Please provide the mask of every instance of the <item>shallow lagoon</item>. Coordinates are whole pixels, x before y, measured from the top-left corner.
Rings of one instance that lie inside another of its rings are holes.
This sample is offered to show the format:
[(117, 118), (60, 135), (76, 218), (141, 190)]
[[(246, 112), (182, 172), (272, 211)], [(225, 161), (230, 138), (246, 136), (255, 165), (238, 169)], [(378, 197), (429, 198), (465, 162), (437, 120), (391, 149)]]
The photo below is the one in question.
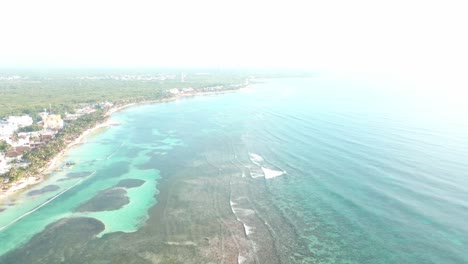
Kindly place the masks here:
[[(77, 163), (72, 169), (51, 175), (48, 180), (33, 188), (34, 196), (20, 195), (7, 203), (15, 203), (0, 213), (0, 226), (5, 226), (32, 210), (36, 210), (0, 231), (0, 262), (11, 263), (47, 262), (90, 263), (156, 263), (160, 262), (201, 263), (253, 263), (462, 263), (468, 260), (464, 245), (468, 244), (468, 230), (464, 220), (468, 217), (468, 183), (466, 178), (468, 149), (468, 125), (466, 120), (453, 121), (431, 115), (430, 106), (416, 98), (388, 93), (377, 89), (318, 77), (313, 79), (288, 79), (269, 81), (235, 93), (190, 98), (168, 103), (135, 106), (114, 114), (111, 119), (122, 124), (92, 135), (84, 144), (71, 150), (67, 158)], [(114, 188), (122, 188), (121, 195), (128, 198), (127, 204), (95, 211), (77, 212), (78, 208)], [(36, 192), (52, 185), (60, 188), (44, 192)]]

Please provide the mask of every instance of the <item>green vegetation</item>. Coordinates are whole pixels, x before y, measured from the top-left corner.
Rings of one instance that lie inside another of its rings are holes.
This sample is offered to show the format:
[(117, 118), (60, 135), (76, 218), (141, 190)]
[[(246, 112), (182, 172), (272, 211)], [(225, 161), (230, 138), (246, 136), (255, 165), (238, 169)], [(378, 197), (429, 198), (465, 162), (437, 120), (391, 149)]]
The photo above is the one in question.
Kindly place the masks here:
[(16, 134), (24, 132), (30, 132), (39, 131), (43, 129), (43, 127), (39, 125), (35, 124), (32, 124), (32, 125), (20, 128), (16, 131)]
[[(62, 115), (66, 112), (72, 113), (74, 109), (84, 106), (105, 101), (120, 102), (135, 102), (145, 100), (154, 100), (164, 97), (164, 91), (173, 88), (183, 88), (190, 87), (198, 89), (210, 86), (236, 84), (243, 83), (247, 76), (238, 74), (234, 75), (223, 74), (211, 75), (197, 75), (195, 74), (186, 76), (184, 82), (181, 82), (180, 75), (175, 75), (174, 79), (156, 80), (137, 80), (105, 79), (87, 79), (83, 76), (77, 76), (29, 77), (28, 79), (10, 80), (0, 80), (0, 117), (10, 115), (29, 114), (36, 120), (35, 114), (51, 107), (53, 113)], [(88, 78), (103, 78), (99, 76), (88, 76)]]
[(71, 142), (77, 138), (86, 130), (105, 120), (104, 111), (97, 111), (83, 116), (74, 121), (57, 134), (55, 138), (54, 138), (45, 145), (39, 148), (28, 151), (22, 157), (31, 163), (26, 167), (13, 168), (8, 172), (0, 176), (6, 179), (9, 179), (9, 183), (12, 183), (26, 176), (37, 174), (49, 162), (60, 152), (65, 149), (67, 143)]
[[(46, 109), (50, 112), (64, 116), (65, 112), (74, 113), (75, 109), (106, 101), (110, 101), (117, 105), (121, 104), (161, 99), (172, 95), (166, 91), (173, 88), (192, 88), (196, 90), (212, 87), (222, 87), (222, 89), (235, 89), (245, 82), (247, 77), (246, 73), (192, 73), (176, 74), (170, 73), (156, 74), (141, 73), (130, 75), (126, 73), (86, 74), (82, 73), (78, 74), (44, 75), (38, 76), (27, 74), (27, 78), (0, 78), (0, 117), (26, 114), (32, 117), (36, 122), (40, 120), (38, 113)], [(78, 137), (86, 130), (92, 127), (105, 119), (105, 110), (99, 110), (90, 114), (85, 115), (70, 123), (45, 145), (24, 153), (23, 158), (30, 164), (22, 167), (15, 167), (5, 174), (1, 175), (10, 184), (24, 177), (41, 173), (45, 166), (60, 152), (65, 149), (66, 145)], [(33, 125), (19, 129), (15, 133), (38, 131), (43, 128), (34, 123)], [(10, 146), (4, 142), (0, 142), (0, 152), (7, 152)], [(4, 181), (0, 181), (0, 187), (4, 187)]]
[(0, 153), (5, 153), (9, 150), (10, 146), (10, 145), (3, 141), (0, 141)]

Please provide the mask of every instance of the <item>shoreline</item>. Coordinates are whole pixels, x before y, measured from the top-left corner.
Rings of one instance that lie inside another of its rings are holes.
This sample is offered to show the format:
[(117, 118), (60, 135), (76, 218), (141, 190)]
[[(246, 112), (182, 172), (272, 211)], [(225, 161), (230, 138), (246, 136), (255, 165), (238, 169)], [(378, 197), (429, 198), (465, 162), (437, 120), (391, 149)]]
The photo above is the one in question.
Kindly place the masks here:
[(210, 95), (223, 94), (227, 93), (240, 91), (248, 88), (248, 86), (247, 86), (235, 89), (231, 89), (219, 91), (202, 92), (198, 92), (186, 94), (182, 94), (171, 96), (173, 97), (164, 98), (153, 100), (145, 100), (138, 102), (130, 103), (119, 106), (114, 107), (110, 109), (106, 112), (105, 116), (109, 116), (114, 113), (118, 112), (126, 108), (133, 106), (145, 104), (159, 103), (163, 103), (175, 101), (182, 98), (201, 96)]
[(64, 157), (71, 148), (78, 145), (83, 143), (84, 139), (90, 134), (101, 128), (105, 128), (110, 126), (110, 123), (107, 119), (102, 122), (98, 124), (93, 127), (86, 130), (77, 138), (71, 142), (67, 144), (65, 148), (60, 152), (50, 161), (47, 164), (39, 173), (33, 176), (30, 176), (27, 178), (14, 183), (11, 187), (6, 190), (0, 190), (0, 201), (20, 192), (27, 189), (27, 187), (33, 186), (40, 183), (44, 181), (46, 177), (46, 175), (52, 173), (61, 163)]
[(65, 148), (60, 152), (36, 175), (22, 179), (14, 183), (7, 190), (0, 190), (0, 201), (7, 199), (13, 195), (18, 194), (32, 186), (36, 185), (42, 182), (46, 179), (46, 175), (52, 173), (61, 163), (64, 157), (71, 148), (77, 145), (82, 144), (85, 138), (100, 128), (107, 128), (113, 124), (108, 120), (111, 115), (124, 109), (133, 106), (145, 104), (162, 103), (174, 101), (181, 98), (209, 95), (221, 94), (238, 91), (248, 88), (246, 87), (240, 87), (242, 88), (219, 91), (199, 92), (175, 95), (171, 97), (154, 100), (148, 100), (111, 107), (104, 115), (106, 117), (104, 121), (95, 125), (95, 126), (84, 131), (78, 138), (67, 144)]

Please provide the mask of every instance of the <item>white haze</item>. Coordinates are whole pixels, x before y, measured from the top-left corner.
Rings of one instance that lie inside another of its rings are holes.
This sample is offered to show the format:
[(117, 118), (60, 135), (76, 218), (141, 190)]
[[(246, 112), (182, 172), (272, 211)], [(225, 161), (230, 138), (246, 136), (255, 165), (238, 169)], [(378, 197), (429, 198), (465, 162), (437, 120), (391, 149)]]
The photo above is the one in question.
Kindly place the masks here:
[(468, 21), (466, 1), (299, 1), (295, 0), (265, 1), (181, 0), (161, 1), (139, 0), (41, 0), (7, 0), (0, 3), (0, 67), (151, 67), (158, 66), (181, 67), (244, 67), (295, 68), (392, 77), (412, 83), (414, 87), (447, 87), (459, 93), (465, 90), (468, 57), (466, 28)]

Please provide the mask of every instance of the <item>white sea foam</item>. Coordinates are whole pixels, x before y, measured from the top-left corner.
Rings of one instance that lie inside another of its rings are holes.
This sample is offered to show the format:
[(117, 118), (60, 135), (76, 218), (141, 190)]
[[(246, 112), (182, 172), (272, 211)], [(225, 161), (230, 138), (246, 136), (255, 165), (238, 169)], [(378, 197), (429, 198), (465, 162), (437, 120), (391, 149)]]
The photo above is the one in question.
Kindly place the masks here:
[(263, 178), (264, 176), (264, 174), (263, 173), (259, 173), (251, 172), (251, 177), (254, 178)]
[(237, 204), (231, 201), (230, 202), (230, 206), (233, 213), (236, 214), (236, 210), (235, 205), (237, 205)]
[(254, 227), (249, 226), (244, 223), (243, 222), (244, 229), (247, 236), (251, 235), (253, 232)]
[(260, 165), (260, 161), (261, 162), (264, 160), (263, 157), (257, 154), (253, 153), (249, 153), (250, 159), (254, 164), (259, 165)]
[(236, 208), (235, 209), (236, 214), (237, 214), (244, 217), (247, 216), (255, 214), (255, 211), (250, 209)]
[(237, 212), (237, 208), (233, 206), (238, 205), (230, 200), (230, 206), (233, 213), (238, 221), (240, 221), (240, 219), (238, 217)]
[(262, 166), (262, 170), (266, 179), (271, 179), (285, 174), (287, 172), (275, 170), (263, 167)]
[(238, 255), (238, 262), (237, 260), (238, 264), (239, 264), (246, 263), (244, 262), (248, 259), (247, 258), (240, 255)]
[(236, 203), (231, 200), (230, 201), (231, 208), (233, 208), (233, 206), (238, 205)]
[(122, 147), (125, 143), (126, 142), (122, 142), (120, 146), (112, 153), (106, 158), (108, 160), (114, 156)]
[(165, 243), (168, 245), (183, 246), (197, 246), (197, 244), (191, 241), (179, 242), (178, 242), (169, 241)]

